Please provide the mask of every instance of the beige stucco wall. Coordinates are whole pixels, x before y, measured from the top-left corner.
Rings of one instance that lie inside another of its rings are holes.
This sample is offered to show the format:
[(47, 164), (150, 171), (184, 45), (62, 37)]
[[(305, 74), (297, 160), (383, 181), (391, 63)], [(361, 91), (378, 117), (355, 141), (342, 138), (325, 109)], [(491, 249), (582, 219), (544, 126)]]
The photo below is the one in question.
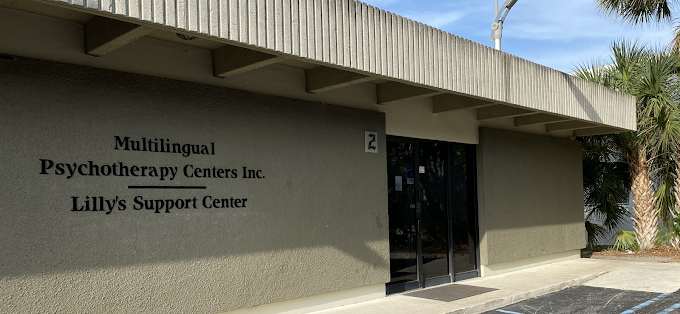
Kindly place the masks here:
[(547, 259), (554, 259), (573, 256), (585, 245), (585, 231), (584, 227), (581, 147), (571, 140), (492, 129), (482, 128), (480, 132), (480, 143), (478, 147), (478, 169), (480, 237), (480, 258), (482, 269), (486, 274), (530, 263), (537, 263)]
[(386, 113), (386, 133), (390, 135), (424, 139), (470, 144), (477, 144), (478, 140), (478, 123), (475, 112), (466, 110), (452, 111), (432, 114), (432, 100), (424, 97), (419, 99), (412, 99), (383, 106), (379, 109)]
[[(70, 65), (28, 60), (0, 61), (0, 247), (3, 257), (0, 266), (0, 312), (216, 312), (381, 284), (389, 281), (384, 127), (385, 114), (261, 95), (226, 89)], [(185, 185), (206, 184), (207, 190), (186, 191), (128, 190), (127, 185), (162, 183), (152, 178), (100, 177), (65, 177), (40, 174), (40, 157), (67, 162), (87, 161), (174, 165), (190, 163), (203, 166), (234, 167), (245, 166), (264, 170), (265, 179), (190, 179), (179, 177), (171, 184)], [(115, 211), (108, 215), (97, 212), (71, 212), (71, 196), (82, 196), (169, 198), (207, 195), (248, 197), (248, 208), (175, 210), (168, 214), (133, 210)], [(217, 155), (184, 157), (172, 154), (113, 151), (114, 135), (164, 137), (183, 143), (215, 142)], [(364, 153), (364, 130), (378, 130), (380, 150), (378, 154)]]

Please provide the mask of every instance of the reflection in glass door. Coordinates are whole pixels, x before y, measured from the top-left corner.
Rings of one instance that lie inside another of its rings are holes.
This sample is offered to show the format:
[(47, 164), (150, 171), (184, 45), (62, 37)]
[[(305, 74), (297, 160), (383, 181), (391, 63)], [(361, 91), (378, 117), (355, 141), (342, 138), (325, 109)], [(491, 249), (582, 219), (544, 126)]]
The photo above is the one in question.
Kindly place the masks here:
[(386, 291), (390, 293), (434, 285), (477, 276), (477, 233), (474, 160), (474, 146), (470, 145), (392, 137), (388, 137), (388, 178), (390, 261), (391, 279)]
[(417, 272), (418, 268), (417, 249), (418, 244), (417, 233), (415, 171), (415, 145), (411, 143), (391, 143), (388, 147), (388, 171), (391, 175), (388, 185), (389, 192), (389, 208), (393, 209), (389, 214), (390, 235), (389, 233), (391, 279), (393, 283), (413, 287), (418, 285), (419, 276)]
[(477, 253), (477, 234), (478, 230), (476, 196), (476, 172), (474, 166), (475, 155), (473, 150), (470, 146), (462, 145), (453, 145), (451, 152), (452, 169), (451, 176), (451, 190), (452, 194), (451, 201), (453, 238), (452, 242), (453, 264), (455, 267), (454, 280), (462, 280), (478, 276), (477, 267), (478, 254)]
[(420, 142), (418, 146), (418, 198), (420, 206), (419, 217), (420, 225), (419, 232), (422, 249), (422, 275), (425, 286), (450, 282), (448, 257), (449, 251), (449, 233), (447, 199), (448, 155), (446, 143), (432, 142)]

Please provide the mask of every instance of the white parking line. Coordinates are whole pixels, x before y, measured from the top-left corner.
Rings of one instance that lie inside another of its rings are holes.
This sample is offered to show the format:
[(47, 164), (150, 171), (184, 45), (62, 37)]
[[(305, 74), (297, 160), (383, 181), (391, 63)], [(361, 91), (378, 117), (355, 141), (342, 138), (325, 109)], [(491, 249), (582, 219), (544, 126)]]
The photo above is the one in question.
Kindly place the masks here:
[(522, 313), (511, 311), (498, 309), (495, 311), (507, 314), (524, 314)]
[(671, 293), (666, 293), (668, 294), (662, 294), (656, 297), (646, 301), (633, 307), (622, 312), (620, 313), (623, 314), (632, 314), (639, 310), (649, 306), (654, 303), (667, 297), (671, 295)]
[(675, 310), (680, 310), (680, 303), (677, 303), (662, 311), (657, 313), (658, 314), (667, 314), (671, 313)]

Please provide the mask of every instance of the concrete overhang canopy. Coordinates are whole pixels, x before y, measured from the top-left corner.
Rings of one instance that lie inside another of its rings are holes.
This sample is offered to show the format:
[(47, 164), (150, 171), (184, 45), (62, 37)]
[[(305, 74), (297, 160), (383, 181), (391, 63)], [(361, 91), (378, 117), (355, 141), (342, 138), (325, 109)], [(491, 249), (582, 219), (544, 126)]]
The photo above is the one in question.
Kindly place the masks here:
[[(482, 100), (482, 104), (501, 104), (513, 108), (506, 117), (514, 117), (516, 126), (540, 123), (559, 123), (566, 120), (593, 123), (592, 133), (578, 127), (578, 134), (605, 133), (636, 129), (635, 98), (541, 65), (536, 64), (354, 0), (317, 1), (313, 0), (184, 0), (41, 0), (50, 3), (147, 27), (194, 36), (254, 50), (272, 58), (264, 61), (278, 60), (282, 57), (295, 59), (336, 70), (356, 73), (336, 73), (337, 80), (327, 82), (316, 79), (317, 84), (308, 88), (310, 92), (317, 92), (351, 83), (378, 79), (393, 83), (382, 88), (400, 85), (433, 90), (432, 95), (462, 95)], [(436, 105), (435, 111), (460, 108), (460, 105)], [(479, 108), (481, 117), (491, 117), (491, 109)], [(251, 67), (263, 62), (258, 58), (259, 62), (245, 65)], [(235, 71), (227, 68), (224, 73)], [(446, 100), (444, 96), (436, 101)], [(530, 117), (532, 113), (540, 116)]]

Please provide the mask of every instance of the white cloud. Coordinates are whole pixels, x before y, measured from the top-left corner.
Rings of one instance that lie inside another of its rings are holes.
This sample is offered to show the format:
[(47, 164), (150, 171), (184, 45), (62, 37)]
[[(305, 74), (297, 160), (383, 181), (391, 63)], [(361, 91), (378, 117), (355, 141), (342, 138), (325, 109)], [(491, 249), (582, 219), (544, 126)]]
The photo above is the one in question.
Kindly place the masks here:
[(537, 63), (546, 65), (569, 73), (576, 69), (579, 66), (593, 64), (607, 64), (610, 60), (610, 45), (607, 41), (601, 44), (578, 47), (573, 47), (567, 51), (545, 51), (537, 48), (537, 53), (529, 53), (523, 57), (525, 57)]
[(423, 23), (431, 26), (439, 28), (461, 20), (465, 15), (465, 13), (460, 11), (448, 11), (446, 12), (422, 12), (410, 14), (406, 12), (405, 16), (409, 18)]
[(358, 0), (360, 1), (367, 4), (378, 7), (384, 7), (398, 3), (401, 0)]
[(505, 28), (505, 37), (534, 40), (561, 40), (570, 41), (582, 39), (602, 39), (611, 40), (623, 37), (636, 37), (646, 42), (653, 42), (663, 40), (670, 40), (672, 32), (672, 25), (665, 24), (650, 26), (634, 26), (627, 24), (615, 17), (606, 15), (596, 7), (596, 2), (591, 0), (552, 1), (534, 0), (518, 1), (517, 6), (511, 13)]

